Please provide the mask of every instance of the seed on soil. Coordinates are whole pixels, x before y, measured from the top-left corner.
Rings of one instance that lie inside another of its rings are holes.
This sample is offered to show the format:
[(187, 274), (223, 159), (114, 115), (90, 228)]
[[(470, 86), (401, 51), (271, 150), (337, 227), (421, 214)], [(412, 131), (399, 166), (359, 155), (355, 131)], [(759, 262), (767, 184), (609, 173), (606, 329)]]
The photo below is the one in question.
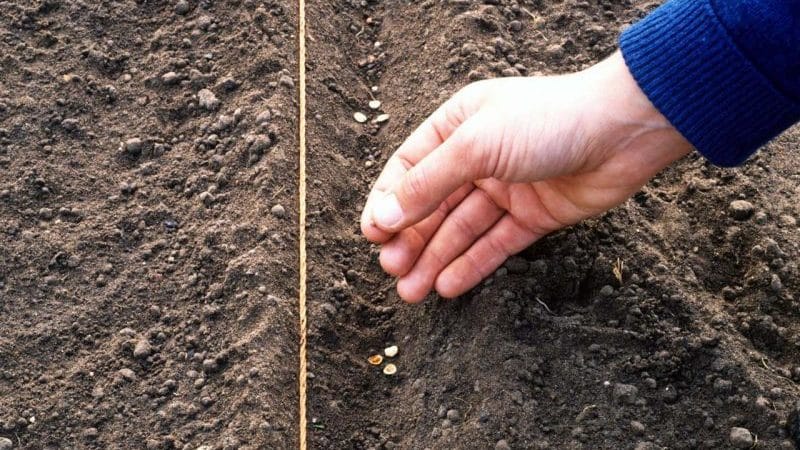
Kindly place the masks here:
[(371, 100), (368, 104), (368, 105), (371, 109), (376, 110), (380, 108), (382, 103), (378, 100)]
[(371, 122), (376, 123), (383, 123), (387, 121), (388, 121), (390, 116), (387, 114), (380, 114)]
[(353, 116), (357, 123), (365, 123), (368, 119), (368, 118), (364, 113), (360, 112), (356, 112)]
[(399, 349), (396, 345), (394, 345), (386, 348), (385, 347), (384, 353), (387, 357), (391, 358), (395, 357), (398, 353)]
[(376, 354), (374, 355), (373, 355), (368, 358), (368, 362), (372, 365), (376, 365), (375, 366), (379, 365), (383, 362), (383, 358), (380, 354)]
[(390, 363), (391, 364), (388, 364), (384, 367), (383, 372), (386, 375), (393, 375), (397, 372), (397, 368), (395, 365)]

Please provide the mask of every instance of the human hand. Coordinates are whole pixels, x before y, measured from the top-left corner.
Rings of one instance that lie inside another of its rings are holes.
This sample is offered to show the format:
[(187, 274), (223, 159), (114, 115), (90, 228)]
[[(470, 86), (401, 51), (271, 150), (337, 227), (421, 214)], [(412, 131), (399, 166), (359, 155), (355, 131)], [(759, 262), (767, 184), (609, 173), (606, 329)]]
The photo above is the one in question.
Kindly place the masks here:
[(380, 261), (384, 270), (398, 278), (397, 291), (405, 301), (420, 302), (433, 288), (444, 298), (460, 296), (489, 275), (510, 256), (522, 250), (546, 234), (601, 213), (625, 201), (660, 170), (690, 151), (691, 146), (655, 109), (630, 75), (619, 51), (606, 60), (582, 72), (556, 77), (521, 77), (486, 80), (470, 84), (449, 99), (415, 130), (390, 158), (369, 195), (361, 219), (361, 230), (370, 241), (381, 244)]

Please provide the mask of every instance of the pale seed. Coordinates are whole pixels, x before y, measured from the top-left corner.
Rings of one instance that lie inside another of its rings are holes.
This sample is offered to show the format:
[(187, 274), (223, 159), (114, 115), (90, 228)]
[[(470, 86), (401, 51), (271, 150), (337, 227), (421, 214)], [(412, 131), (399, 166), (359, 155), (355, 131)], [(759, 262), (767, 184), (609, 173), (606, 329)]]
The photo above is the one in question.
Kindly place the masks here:
[(388, 364), (384, 367), (383, 372), (386, 375), (393, 375), (397, 372), (397, 368), (395, 365), (390, 363), (391, 364)]
[(372, 365), (376, 365), (375, 366), (379, 365), (383, 362), (383, 358), (381, 355), (377, 354), (373, 355), (368, 358), (368, 362)]
[(371, 100), (368, 104), (371, 109), (376, 110), (380, 108), (382, 103), (378, 100)]
[(398, 353), (399, 348), (395, 345), (385, 348), (384, 353), (387, 357), (391, 358), (395, 357)]
[(376, 123), (381, 123), (385, 122), (389, 120), (389, 115), (387, 114), (380, 114), (371, 122)]
[(356, 112), (353, 116), (355, 120), (359, 123), (363, 123), (367, 121), (369, 119), (368, 118), (364, 113), (360, 112)]

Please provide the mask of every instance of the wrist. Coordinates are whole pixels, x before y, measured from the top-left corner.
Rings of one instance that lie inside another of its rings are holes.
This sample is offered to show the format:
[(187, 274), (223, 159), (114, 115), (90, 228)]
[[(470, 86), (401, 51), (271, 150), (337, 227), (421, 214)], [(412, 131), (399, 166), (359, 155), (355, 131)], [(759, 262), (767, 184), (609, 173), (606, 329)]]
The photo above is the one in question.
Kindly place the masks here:
[[(691, 144), (650, 101), (631, 74), (620, 52), (615, 52), (612, 56), (585, 71), (590, 80), (589, 95), (592, 111), (591, 115), (600, 119), (594, 121), (600, 128), (597, 135), (605, 137), (602, 147), (608, 152), (623, 156), (625, 160), (639, 165), (638, 172), (645, 181), (665, 167), (689, 153), (693, 148)], [(616, 155), (605, 155), (608, 158)]]

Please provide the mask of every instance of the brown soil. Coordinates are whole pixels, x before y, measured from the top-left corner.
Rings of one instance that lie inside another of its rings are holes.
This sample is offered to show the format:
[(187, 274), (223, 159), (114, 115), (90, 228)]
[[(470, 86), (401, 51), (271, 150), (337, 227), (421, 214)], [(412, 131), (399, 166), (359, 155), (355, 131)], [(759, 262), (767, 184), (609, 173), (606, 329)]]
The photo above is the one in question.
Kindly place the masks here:
[[(651, 9), (656, 2), (517, 0), (389, 2), (308, 2), (309, 276), (309, 448), (468, 448), (727, 448), (732, 427), (746, 427), (757, 439), (757, 448), (792, 448), (800, 438), (800, 417), (790, 418), (800, 383), (800, 309), (797, 151), (800, 131), (788, 132), (739, 170), (720, 170), (693, 156), (665, 172), (624, 205), (600, 217), (551, 236), (511, 260), (484, 284), (455, 302), (431, 299), (421, 306), (402, 305), (377, 262), (377, 249), (360, 237), (357, 220), (364, 197), (386, 158), (426, 115), (468, 81), (495, 76), (547, 74), (579, 70), (613, 52), (619, 29)], [(17, 448), (286, 449), (297, 447), (297, 123), (296, 2), (229, 0), (93, 2), (0, 0), (0, 442)], [(393, 343), (400, 347), (397, 375), (386, 376), (366, 358)], [(391, 119), (383, 124), (357, 124), (352, 117), (375, 96)], [(754, 204), (754, 214), (737, 220), (727, 205), (739, 198)], [(623, 263), (621, 282), (611, 271), (617, 260)]]
[[(0, 2), (0, 400), (0, 437), (11, 439), (15, 448), (257, 448), (292, 448), (297, 446), (297, 269), (297, 169), (296, 6), (294, 2), (135, 1), (101, 2), (48, 0)], [(286, 214), (271, 214), (272, 206), (282, 204)]]
[[(798, 183), (796, 156), (800, 132), (787, 133), (739, 170), (717, 170), (693, 155), (662, 174), (626, 204), (602, 216), (547, 238), (508, 263), (475, 291), (452, 303), (431, 299), (421, 306), (402, 305), (377, 262), (377, 251), (358, 234), (359, 206), (386, 158), (422, 119), (451, 94), (472, 80), (496, 76), (558, 73), (581, 69), (612, 53), (620, 28), (644, 14), (655, 2), (485, 0), (426, 2), (312, 2), (309, 6), (309, 159), (315, 184), (311, 186), (310, 251), (310, 420), (311, 448), (584, 448), (588, 449), (729, 448), (731, 427), (745, 427), (756, 437), (758, 448), (794, 448), (786, 418), (798, 397), (800, 354), (797, 205)], [(399, 344), (398, 374), (389, 378), (366, 359), (391, 344)], [(390, 119), (384, 126), (355, 123), (353, 112), (367, 112), (371, 86)], [(741, 221), (732, 217), (727, 205), (738, 198), (755, 204), (755, 215)], [(619, 259), (624, 265), (621, 284), (611, 268)]]

